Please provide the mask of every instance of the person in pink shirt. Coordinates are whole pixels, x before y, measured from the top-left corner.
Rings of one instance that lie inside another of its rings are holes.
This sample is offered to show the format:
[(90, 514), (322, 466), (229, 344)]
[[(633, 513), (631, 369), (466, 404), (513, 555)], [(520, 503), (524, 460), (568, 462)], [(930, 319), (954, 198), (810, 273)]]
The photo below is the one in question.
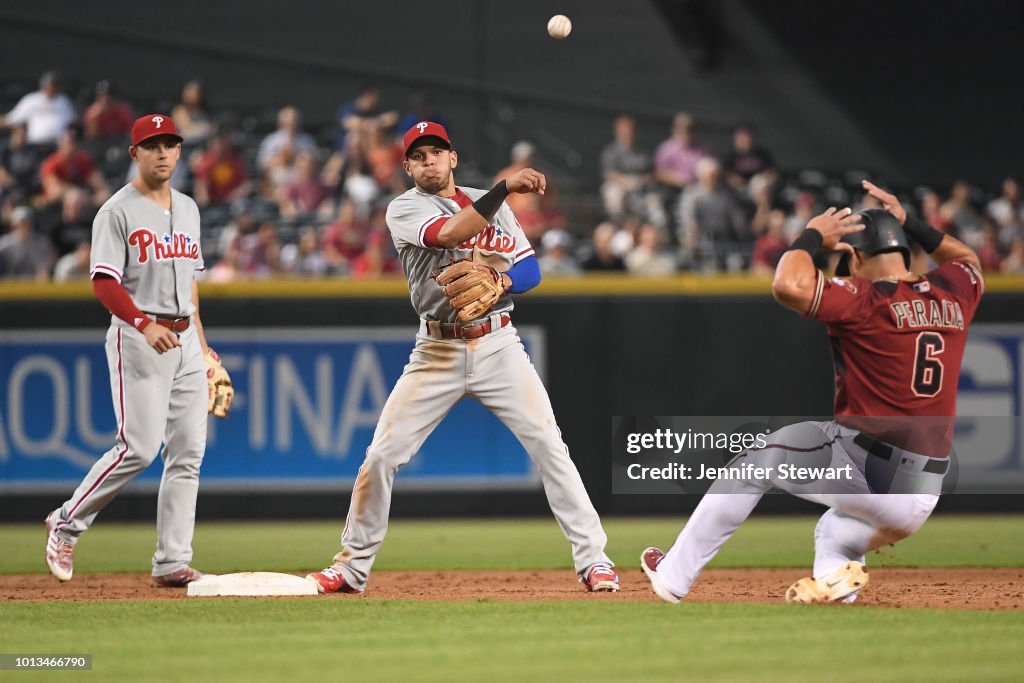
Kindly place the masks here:
[(694, 120), (689, 114), (679, 113), (674, 117), (671, 137), (661, 143), (657, 149), (655, 157), (655, 177), (658, 182), (680, 191), (696, 180), (696, 169), (700, 160), (709, 156), (709, 151), (697, 144), (693, 136)]

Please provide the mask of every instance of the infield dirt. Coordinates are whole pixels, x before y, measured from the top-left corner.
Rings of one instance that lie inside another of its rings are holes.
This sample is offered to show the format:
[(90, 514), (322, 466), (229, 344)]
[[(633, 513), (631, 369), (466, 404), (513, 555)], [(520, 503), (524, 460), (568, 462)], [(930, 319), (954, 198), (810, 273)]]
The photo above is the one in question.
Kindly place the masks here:
[[(657, 601), (640, 569), (619, 569), (623, 589), (616, 595), (585, 593), (569, 570), (506, 571), (375, 571), (365, 596), (337, 595), (322, 599), (546, 601), (593, 600)], [(926, 569), (882, 568), (871, 570), (871, 581), (855, 605), (863, 607), (964, 609), (981, 610), (1011, 610), (1024, 608), (1024, 568), (1002, 569), (966, 568), (930, 568)], [(186, 589), (164, 589), (152, 587), (146, 574), (81, 574), (65, 585), (45, 574), (0, 575), (0, 600), (72, 601), (182, 599)], [(709, 569), (702, 574), (686, 601), (695, 602), (782, 603), (786, 587), (803, 576), (800, 569)]]

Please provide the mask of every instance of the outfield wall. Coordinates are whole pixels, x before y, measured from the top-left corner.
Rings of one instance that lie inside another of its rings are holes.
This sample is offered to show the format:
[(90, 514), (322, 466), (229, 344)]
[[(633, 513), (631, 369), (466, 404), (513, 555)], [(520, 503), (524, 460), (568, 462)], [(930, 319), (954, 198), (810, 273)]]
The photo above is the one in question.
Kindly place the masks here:
[[(590, 281), (550, 281), (538, 295), (523, 297), (513, 319), (548, 388), (565, 439), (599, 510), (607, 512), (675, 512), (693, 505), (685, 496), (611, 495), (610, 419), (615, 415), (826, 415), (831, 408), (832, 368), (822, 327), (779, 308), (768, 296), (766, 281), (753, 279), (714, 281), (679, 278), (649, 282), (646, 293), (628, 291), (636, 282), (604, 278)], [(234, 376), (240, 399), (229, 422), (214, 422), (203, 472), (203, 506), (210, 515), (318, 516), (340, 514), (380, 408), (407, 357), (417, 325), (400, 281), (368, 284), (306, 283), (203, 288), (203, 316), (211, 343), (219, 348)], [(32, 518), (71, 490), (96, 456), (108, 447), (114, 426), (102, 342), (106, 317), (85, 286), (41, 290), (11, 285), (0, 293), (0, 520)], [(396, 514), (499, 514), (543, 512), (545, 507), (533, 468), (512, 435), (474, 401), (463, 402), (398, 477)], [(995, 281), (979, 310), (961, 381), (960, 415), (1021, 415), (1024, 356), (1024, 296)], [(1024, 475), (1019, 419), (1008, 419), (1007, 435), (984, 459), (992, 483)], [(141, 475), (132, 492), (111, 514), (145, 515), (159, 479), (159, 465)], [(1015, 496), (999, 504), (989, 496), (973, 504), (965, 497), (944, 506), (1019, 506)], [(788, 500), (772, 496), (765, 506), (778, 511), (789, 509)]]

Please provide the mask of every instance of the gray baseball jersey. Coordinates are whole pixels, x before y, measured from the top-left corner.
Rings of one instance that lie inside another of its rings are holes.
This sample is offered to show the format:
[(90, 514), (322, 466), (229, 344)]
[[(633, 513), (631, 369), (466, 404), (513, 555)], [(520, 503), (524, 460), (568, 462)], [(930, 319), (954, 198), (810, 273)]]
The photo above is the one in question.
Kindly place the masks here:
[(167, 210), (142, 195), (132, 184), (128, 184), (110, 198), (100, 209), (93, 223), (91, 263), (91, 275), (104, 274), (112, 276), (124, 287), (140, 310), (166, 317), (186, 317), (194, 313), (191, 291), (195, 271), (205, 269), (200, 246), (200, 216), (195, 202), (186, 195), (171, 189), (171, 209)]
[[(424, 234), (485, 194), (485, 190), (473, 188), (456, 188), (455, 198), (446, 198), (421, 192), (413, 188), (394, 199), (388, 206), (386, 220), (408, 281), (413, 307), (421, 318), (432, 321), (453, 322), (457, 321), (457, 311), (452, 308), (441, 287), (429, 277), (436, 265), (447, 264), (450, 260), (469, 258), (475, 248), (476, 260), (505, 272), (515, 263), (535, 253), (520, 225), (507, 204), (502, 204), (490, 225), (480, 233), (452, 249), (432, 249), (423, 244)], [(491, 313), (505, 312), (514, 308), (511, 298), (507, 293), (493, 307)]]
[[(97, 515), (136, 476), (162, 454), (164, 472), (158, 495), (157, 528), (158, 543), (153, 559), (153, 576), (164, 576), (190, 565), (199, 473), (205, 450), (208, 388), (202, 346), (194, 323), (178, 336), (181, 345), (161, 354), (151, 348), (142, 333), (114, 315), (105, 341), (113, 402), (118, 428), (115, 443), (94, 465), (70, 498), (54, 512), (56, 534), (71, 544), (90, 528)], [(144, 197), (130, 184), (118, 191), (100, 210), (93, 224), (91, 276), (108, 275), (119, 281), (141, 311), (166, 317), (189, 317), (195, 312), (191, 291), (195, 271), (204, 268), (199, 241), (199, 213), (193, 199), (171, 189), (171, 211)]]
[(333, 568), (320, 574), (327, 582), (340, 574), (351, 589), (363, 591), (387, 529), (393, 483), (398, 469), (408, 462), (455, 404), (469, 395), (477, 399), (514, 433), (536, 466), (550, 506), (566, 538), (570, 541), (575, 568), (581, 576), (596, 564), (612, 564), (604, 549), (608, 539), (558, 428), (547, 392), (513, 326), (495, 324), (496, 312), (512, 310), (512, 299), (505, 295), (489, 313), (493, 331), (475, 340), (440, 340), (429, 337), (425, 320), (455, 322), (457, 315), (438, 284), (428, 278), (433, 267), (454, 258), (474, 257), (502, 271), (534, 252), (510, 208), (503, 204), (489, 227), (452, 250), (426, 247), (423, 235), (485, 193), (482, 189), (460, 188), (451, 200), (411, 190), (393, 200), (387, 210), (387, 223), (403, 263), (414, 307), (422, 320), (410, 360), (386, 402), (357, 477), (342, 538), (342, 550), (335, 555)]

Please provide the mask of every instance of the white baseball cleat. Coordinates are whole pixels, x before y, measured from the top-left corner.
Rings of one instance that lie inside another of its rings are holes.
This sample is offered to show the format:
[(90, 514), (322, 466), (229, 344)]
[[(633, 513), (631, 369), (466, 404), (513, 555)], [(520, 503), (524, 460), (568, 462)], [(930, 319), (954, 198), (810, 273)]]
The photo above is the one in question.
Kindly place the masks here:
[(55, 526), (59, 518), (56, 511), (46, 517), (47, 543), (45, 554), (45, 560), (49, 570), (53, 576), (63, 582), (69, 581), (72, 577), (73, 571), (73, 561), (74, 545), (65, 541), (56, 533)]
[(641, 568), (651, 582), (653, 590), (658, 597), (667, 602), (675, 604), (680, 602), (680, 598), (667, 589), (657, 572), (657, 568), (664, 557), (664, 553), (659, 549), (655, 547), (649, 547), (643, 551), (641, 558)]
[(787, 603), (802, 604), (815, 604), (839, 602), (866, 586), (869, 580), (869, 573), (867, 568), (862, 562), (852, 561), (840, 567), (828, 575), (817, 579), (810, 577), (804, 578), (796, 582), (786, 590), (785, 598)]

